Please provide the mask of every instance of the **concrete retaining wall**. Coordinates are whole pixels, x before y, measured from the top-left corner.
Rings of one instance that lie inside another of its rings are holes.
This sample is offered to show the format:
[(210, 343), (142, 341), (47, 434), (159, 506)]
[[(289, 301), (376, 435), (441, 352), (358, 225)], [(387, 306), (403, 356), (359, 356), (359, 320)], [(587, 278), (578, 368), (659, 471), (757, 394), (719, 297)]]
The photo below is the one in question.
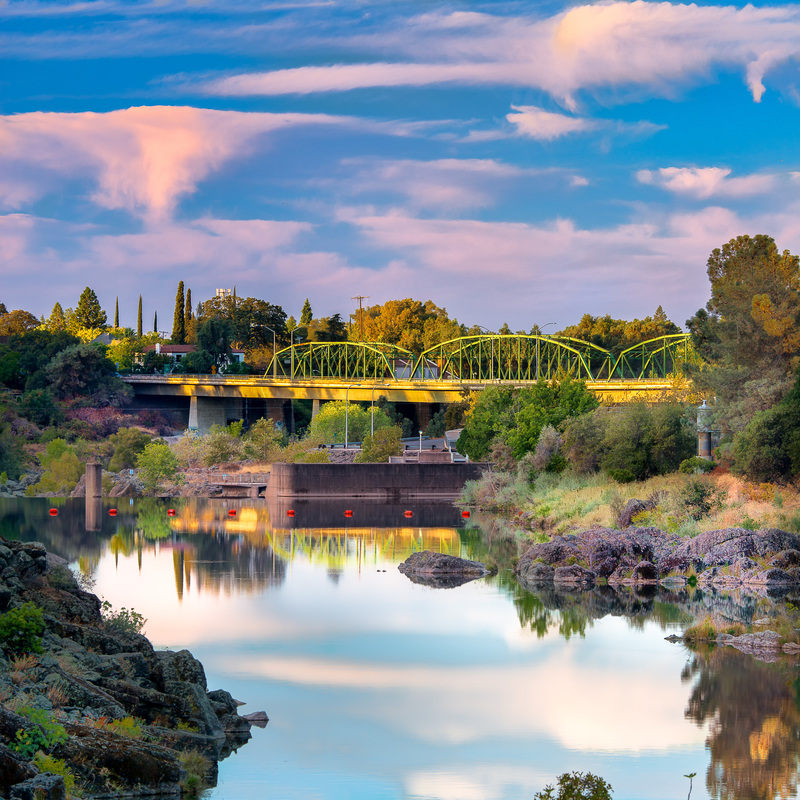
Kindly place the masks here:
[(278, 497), (307, 497), (311, 498), (338, 497), (365, 497), (378, 498), (390, 501), (410, 497), (457, 497), (466, 481), (478, 479), (486, 465), (473, 463), (383, 464), (295, 464), (275, 463), (272, 467), (267, 496)]

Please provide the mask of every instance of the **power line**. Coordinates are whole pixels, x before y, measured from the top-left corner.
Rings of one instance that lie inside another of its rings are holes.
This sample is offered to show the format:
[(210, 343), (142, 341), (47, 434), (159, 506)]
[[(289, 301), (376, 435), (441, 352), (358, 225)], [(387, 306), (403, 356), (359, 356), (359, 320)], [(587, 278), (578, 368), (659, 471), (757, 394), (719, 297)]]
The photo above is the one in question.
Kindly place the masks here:
[(362, 304), (363, 299), (369, 299), (370, 296), (356, 296), (350, 298), (354, 300), (358, 300), (359, 304), (360, 335), (360, 340), (364, 341), (363, 321), (363, 317)]

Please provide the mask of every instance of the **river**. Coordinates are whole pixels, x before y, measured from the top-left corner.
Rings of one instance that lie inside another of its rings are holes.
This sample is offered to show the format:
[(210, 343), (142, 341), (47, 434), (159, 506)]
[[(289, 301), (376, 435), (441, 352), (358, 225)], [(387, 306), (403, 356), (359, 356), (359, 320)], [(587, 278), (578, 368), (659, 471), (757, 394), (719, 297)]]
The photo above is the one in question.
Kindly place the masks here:
[[(213, 800), (302, 799), (529, 800), (562, 772), (577, 770), (599, 774), (613, 786), (615, 799), (686, 798), (693, 772), (692, 798), (756, 798), (796, 796), (800, 687), (796, 667), (784, 661), (769, 666), (731, 650), (690, 651), (663, 639), (713, 607), (745, 622), (764, 612), (771, 600), (690, 591), (638, 593), (604, 587), (585, 594), (529, 593), (518, 586), (508, 568), (518, 549), (514, 538), (480, 521), (465, 520), (452, 505), (387, 506), (353, 501), (321, 505), (271, 506), (262, 501), (154, 500), (108, 501), (87, 515), (82, 500), (0, 500), (0, 536), (41, 541), (87, 577), (96, 593), (117, 607), (133, 608), (148, 619), (144, 630), (156, 647), (189, 648), (205, 667), (210, 688), (225, 688), (245, 704), (242, 713), (265, 710), (271, 719), (265, 730), (254, 728), (252, 740), (220, 765), (219, 785), (205, 796)], [(433, 549), (499, 564), (498, 575), (446, 590), (416, 584), (398, 572), (397, 565), (416, 549)]]

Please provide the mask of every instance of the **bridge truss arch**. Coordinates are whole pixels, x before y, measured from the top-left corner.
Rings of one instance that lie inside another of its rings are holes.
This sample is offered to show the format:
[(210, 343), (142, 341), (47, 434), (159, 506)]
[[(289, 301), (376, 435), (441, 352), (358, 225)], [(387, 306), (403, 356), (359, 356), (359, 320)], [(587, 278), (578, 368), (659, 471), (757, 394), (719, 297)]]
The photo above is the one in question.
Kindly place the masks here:
[(410, 380), (416, 359), (412, 352), (391, 344), (370, 342), (305, 342), (282, 349), (275, 354), (263, 377), (268, 378), (275, 374), (281, 377), (311, 379)]

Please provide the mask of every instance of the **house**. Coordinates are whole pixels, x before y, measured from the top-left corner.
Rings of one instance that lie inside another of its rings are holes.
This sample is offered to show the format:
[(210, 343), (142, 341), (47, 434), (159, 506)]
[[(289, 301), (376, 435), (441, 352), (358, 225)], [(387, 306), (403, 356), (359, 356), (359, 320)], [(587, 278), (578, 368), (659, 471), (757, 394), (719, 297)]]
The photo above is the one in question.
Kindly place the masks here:
[[(175, 363), (180, 362), (184, 356), (197, 350), (197, 346), (192, 344), (184, 345), (155, 343), (155, 344), (146, 346), (141, 354), (137, 358), (137, 363), (143, 363), (143, 360), (147, 353), (152, 352), (169, 357)], [(232, 361), (240, 363), (244, 362), (245, 354), (244, 350), (232, 349)]]

